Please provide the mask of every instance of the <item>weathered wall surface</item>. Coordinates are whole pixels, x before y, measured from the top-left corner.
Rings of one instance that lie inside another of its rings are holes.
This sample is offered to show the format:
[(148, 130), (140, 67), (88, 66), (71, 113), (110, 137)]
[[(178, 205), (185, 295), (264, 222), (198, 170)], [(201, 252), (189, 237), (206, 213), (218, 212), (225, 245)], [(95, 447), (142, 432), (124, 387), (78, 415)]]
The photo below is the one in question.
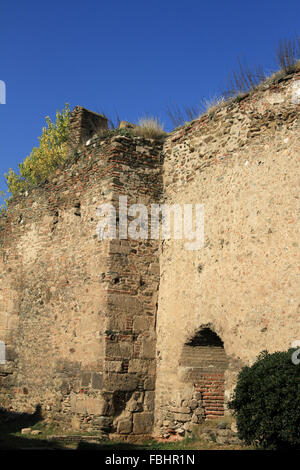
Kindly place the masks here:
[(98, 138), (90, 140), (84, 150), (73, 156), (77, 161), (71, 162), (67, 168), (58, 171), (47, 185), (33, 190), (10, 205), (7, 216), (2, 221), (2, 235), (0, 337), (6, 344), (7, 362), (1, 369), (1, 406), (11, 410), (32, 412), (39, 403), (46, 416), (81, 429), (104, 429), (108, 431), (150, 433), (153, 425), (155, 364), (155, 337), (154, 333), (158, 283), (158, 243), (121, 240), (99, 240), (96, 234), (96, 227), (99, 220), (95, 209), (102, 203), (117, 202), (120, 190), (128, 196), (128, 205), (160, 197), (161, 181), (160, 149), (141, 138), (131, 139), (120, 136), (113, 139)]
[[(93, 136), (94, 128), (107, 128), (106, 120), (77, 106), (73, 114), (69, 162), (42, 187), (38, 187), (11, 202), (6, 216), (0, 219), (1, 242), (0, 277), (0, 340), (6, 343), (7, 363), (0, 366), (0, 405), (10, 410), (32, 412), (39, 403), (45, 417), (76, 429), (97, 429), (120, 434), (150, 434), (155, 427), (155, 434), (184, 433), (205, 417), (220, 416), (235, 384), (236, 376), (242, 365), (251, 363), (261, 350), (285, 350), (300, 334), (297, 275), (299, 186), (300, 127), (299, 102), (300, 79), (299, 73), (211, 112), (170, 135), (164, 144), (132, 136), (125, 130), (122, 135)], [(144, 203), (149, 211), (152, 203), (181, 204), (205, 204), (205, 245), (198, 251), (186, 251), (185, 240), (135, 240), (131, 238), (119, 240), (99, 240), (95, 231), (99, 220), (96, 210), (101, 203), (111, 203), (118, 210), (119, 196), (127, 196), (127, 204)]]
[[(154, 396), (156, 369), (156, 320), (159, 278), (159, 240), (141, 239), (135, 240), (130, 237), (126, 240), (112, 240), (110, 244), (109, 265), (111, 281), (107, 291), (107, 305), (106, 370), (104, 381), (104, 388), (111, 392), (114, 418), (114, 431), (119, 434), (150, 434), (153, 428), (154, 416)], [(119, 208), (119, 196), (127, 196), (128, 210), (131, 205), (141, 203), (145, 205), (150, 214), (150, 204), (159, 201), (162, 195), (161, 154), (161, 145), (141, 138), (128, 138), (120, 136), (113, 139), (115, 149), (112, 155), (115, 167), (112, 185), (114, 206)], [(128, 225), (136, 216), (128, 216)]]
[[(188, 364), (181, 361), (184, 344), (193, 338), (202, 327), (208, 327), (218, 335), (224, 343), (228, 364), (225, 374), (225, 399), (229, 397), (235, 383), (236, 375), (242, 365), (251, 363), (261, 350), (267, 349), (271, 352), (288, 348), (292, 341), (300, 337), (299, 294), (299, 267), (296, 262), (299, 249), (299, 190), (300, 125), (299, 102), (300, 78), (299, 74), (268, 89), (247, 96), (240, 102), (225, 106), (176, 132), (167, 141), (164, 148), (164, 196), (167, 204), (182, 203), (204, 204), (205, 217), (204, 246), (200, 251), (185, 251), (183, 240), (167, 240), (163, 243), (160, 258), (160, 282), (157, 339), (156, 432), (189, 429), (191, 421), (198, 422), (193, 410), (193, 394), (199, 389), (197, 377), (194, 381), (187, 380)], [(218, 415), (219, 409), (217, 405), (210, 407), (210, 412)]]
[(90, 406), (96, 406), (92, 397), (98, 395), (104, 366), (105, 296), (106, 287), (101, 275), (107, 271), (108, 244), (97, 242), (94, 226), (96, 222), (95, 211), (97, 204), (107, 197), (109, 190), (106, 176), (108, 163), (105, 155), (98, 149), (98, 162), (92, 165), (87, 152), (86, 159), (62, 172), (58, 171), (47, 187), (33, 190), (30, 194), (21, 198), (9, 207), (3, 234), (3, 245), (2, 274), (6, 287), (4, 294), (6, 303), (1, 313), (7, 331), (2, 331), (9, 352), (8, 359), (14, 359), (9, 365), (13, 373), (4, 379), (5, 393), (4, 404), (15, 410), (32, 412), (38, 403), (51, 415), (70, 418), (70, 411), (77, 411), (77, 404), (71, 401), (72, 394), (80, 394), (87, 373), (91, 373), (94, 385)]
[(104, 130), (108, 130), (108, 120), (105, 116), (86, 109), (80, 106), (76, 106), (72, 111), (70, 118), (70, 122), (69, 147), (71, 152), (78, 149), (80, 145), (84, 147), (87, 141), (92, 137)]

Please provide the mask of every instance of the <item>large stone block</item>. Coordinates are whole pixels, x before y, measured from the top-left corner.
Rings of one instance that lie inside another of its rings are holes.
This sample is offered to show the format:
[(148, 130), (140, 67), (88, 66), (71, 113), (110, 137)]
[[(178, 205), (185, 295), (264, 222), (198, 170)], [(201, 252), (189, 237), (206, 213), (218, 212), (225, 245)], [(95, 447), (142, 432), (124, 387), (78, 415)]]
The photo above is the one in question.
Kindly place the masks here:
[(132, 416), (129, 417), (120, 419), (118, 422), (117, 428), (117, 432), (121, 434), (130, 434), (132, 431)]
[(144, 376), (153, 375), (155, 374), (155, 362), (151, 360), (147, 359), (132, 359), (129, 361), (129, 365), (128, 372), (133, 373), (138, 373), (144, 375)]
[(125, 374), (109, 373), (111, 374), (106, 374), (104, 381), (104, 387), (106, 390), (113, 391), (131, 391), (136, 389), (139, 383), (139, 379), (136, 375), (132, 374)]
[(144, 389), (147, 390), (155, 390), (155, 376), (150, 376), (146, 378), (144, 382)]
[(129, 294), (112, 294), (112, 293), (108, 295), (108, 304), (110, 307), (114, 307), (119, 310), (121, 310), (125, 313), (135, 314), (139, 314), (142, 313), (143, 307), (142, 303), (137, 297), (128, 295)]
[(92, 388), (97, 389), (101, 389), (103, 384), (103, 375), (98, 373), (92, 373)]
[(155, 339), (153, 338), (145, 338), (142, 343), (141, 354), (141, 358), (152, 359), (156, 358), (155, 357)]
[(81, 375), (81, 385), (82, 387), (86, 387), (90, 384), (91, 378), (91, 373), (89, 372), (82, 372)]
[(138, 316), (140, 317), (136, 317), (133, 322), (133, 331), (136, 332), (142, 332), (146, 331), (146, 333), (149, 329), (149, 323), (148, 319), (142, 316)]
[(133, 416), (133, 433), (136, 434), (148, 434), (152, 432), (153, 426), (154, 416), (153, 418), (153, 413), (149, 412), (143, 412), (139, 413), (135, 413)]
[(83, 397), (79, 395), (72, 393), (70, 401), (71, 407), (71, 411), (76, 413), (85, 414), (85, 413), (98, 415), (104, 414), (107, 410), (108, 406), (106, 400), (101, 398)]
[(119, 342), (120, 353), (122, 358), (125, 359), (129, 359), (132, 357), (133, 353), (133, 344), (129, 342), (125, 341), (120, 341), (122, 342)]
[(130, 397), (132, 398), (127, 402), (126, 406), (126, 410), (130, 412), (133, 412), (142, 411), (142, 403), (141, 403), (134, 399), (134, 397)]
[(145, 391), (144, 405), (145, 411), (153, 411), (154, 409), (155, 396), (155, 392), (153, 391), (147, 391), (146, 393)]

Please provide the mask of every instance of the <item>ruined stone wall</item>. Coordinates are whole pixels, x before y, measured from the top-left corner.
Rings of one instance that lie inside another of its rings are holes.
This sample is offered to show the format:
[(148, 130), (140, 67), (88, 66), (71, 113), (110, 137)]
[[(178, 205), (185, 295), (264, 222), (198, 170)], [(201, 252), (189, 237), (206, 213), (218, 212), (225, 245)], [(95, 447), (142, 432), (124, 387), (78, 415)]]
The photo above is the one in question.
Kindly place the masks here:
[[(193, 385), (195, 392), (199, 394), (198, 407), (198, 411), (202, 410), (201, 418), (210, 419), (223, 416), (224, 392), (225, 379), (224, 374), (228, 365), (228, 360), (224, 348), (223, 342), (207, 328), (203, 328), (194, 338), (183, 346), (181, 356), (179, 360), (179, 366), (186, 370), (184, 381)], [(189, 415), (192, 410), (192, 422), (198, 423), (200, 413), (195, 414), (194, 407), (191, 411), (187, 404), (187, 422), (191, 419)], [(182, 418), (179, 414), (175, 416)]]
[[(144, 239), (133, 240), (129, 236), (128, 239), (111, 241), (109, 256), (110, 282), (107, 293), (107, 306), (108, 310), (106, 344), (106, 371), (103, 385), (106, 390), (111, 392), (113, 411), (113, 430), (119, 434), (152, 434), (154, 418), (154, 397), (156, 366), (155, 348), (156, 344), (156, 320), (159, 278), (159, 240)], [(160, 201), (162, 195), (161, 154), (161, 145), (138, 137), (132, 138), (119, 136), (113, 138), (115, 149), (113, 159), (115, 165), (113, 183), (113, 205), (118, 208), (119, 196), (127, 196), (128, 209), (131, 205), (143, 203), (150, 214), (150, 204)], [(137, 216), (128, 216), (128, 224)]]
[(78, 406), (70, 400), (72, 393), (80, 394), (88, 372), (92, 375), (93, 391), (90, 395), (90, 408), (97, 406), (94, 399), (99, 393), (104, 357), (105, 305), (106, 287), (101, 274), (107, 271), (108, 244), (97, 242), (95, 228), (96, 224), (95, 209), (109, 194), (108, 158), (100, 149), (92, 149), (97, 157), (93, 159), (90, 151), (77, 163), (62, 171), (58, 170), (47, 186), (34, 189), (9, 205), (4, 227), (2, 253), (2, 274), (5, 285), (4, 295), (5, 301), (1, 314), (6, 329), (2, 330), (9, 354), (11, 373), (4, 378), (3, 383), (5, 393), (2, 405), (18, 411), (32, 412), (38, 403), (51, 416), (64, 419), (70, 418), (70, 411), (80, 411)]
[(129, 204), (159, 197), (161, 186), (159, 174), (161, 170), (160, 151), (152, 143), (141, 138), (131, 139), (121, 136), (112, 139), (99, 136), (87, 142), (63, 170), (58, 170), (49, 183), (33, 190), (10, 203), (6, 217), (1, 220), (1, 282), (0, 339), (6, 343), (7, 362), (1, 369), (1, 406), (14, 411), (32, 412), (39, 404), (46, 419), (55, 420), (68, 427), (124, 432), (150, 433), (153, 425), (155, 362), (155, 318), (158, 283), (158, 243), (121, 240), (99, 240), (95, 230), (99, 219), (96, 210), (102, 203), (116, 203), (120, 191), (127, 195)]
[[(120, 434), (151, 434), (154, 425), (156, 434), (185, 433), (204, 418), (222, 415), (241, 366), (252, 362), (261, 350), (285, 350), (300, 334), (296, 256), (299, 248), (297, 230), (300, 140), (299, 96), (300, 74), (284, 79), (216, 109), (168, 136), (163, 147), (161, 143), (130, 135), (128, 131), (95, 135), (95, 122), (105, 129), (106, 120), (79, 107), (74, 110), (71, 121), (70, 157), (65, 167), (56, 172), (47, 184), (33, 189), (10, 202), (6, 217), (0, 218), (0, 341), (6, 342), (7, 364), (0, 364), (0, 405), (13, 411), (32, 412), (40, 403), (44, 417), (76, 429), (105, 431)], [(99, 219), (96, 209), (103, 203), (111, 203), (116, 209), (117, 223), (119, 219), (119, 196), (126, 196), (128, 205), (143, 203), (149, 211), (152, 203), (181, 204), (205, 204), (204, 246), (198, 251), (186, 251), (185, 240), (120, 239), (99, 241), (96, 230)], [(218, 338), (218, 342), (198, 340), (208, 330)]]
[(72, 111), (70, 118), (70, 126), (69, 143), (68, 141), (70, 152), (78, 149), (80, 145), (84, 145), (89, 139), (95, 135), (99, 134), (99, 132), (108, 129), (108, 119), (103, 115), (90, 111), (86, 109), (81, 106), (76, 106)]
[[(197, 251), (187, 251), (184, 247), (185, 240), (165, 240), (162, 245), (160, 259), (160, 282), (157, 334), (156, 433), (167, 435), (171, 432), (183, 432), (199, 421), (194, 412), (194, 393), (202, 404), (208, 396), (199, 386), (197, 377), (192, 381), (187, 380), (187, 373), (194, 363), (181, 360), (185, 345), (202, 328), (209, 327), (223, 342), (228, 363), (225, 373), (225, 403), (233, 389), (238, 371), (243, 365), (251, 363), (262, 350), (286, 350), (300, 335), (298, 266), (296, 261), (299, 248), (299, 191), (300, 121), (300, 78), (299, 74), (249, 94), (242, 99), (220, 107), (172, 134), (164, 145), (164, 197), (167, 204), (204, 204), (205, 219), (203, 248)], [(221, 392), (209, 412), (219, 416)]]

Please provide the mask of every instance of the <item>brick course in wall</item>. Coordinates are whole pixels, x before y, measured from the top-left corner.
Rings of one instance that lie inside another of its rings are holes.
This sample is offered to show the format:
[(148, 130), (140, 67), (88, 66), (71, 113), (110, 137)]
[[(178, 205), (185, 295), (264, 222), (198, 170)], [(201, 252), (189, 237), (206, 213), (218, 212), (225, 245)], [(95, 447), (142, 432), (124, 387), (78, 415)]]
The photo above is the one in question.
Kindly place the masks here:
[(193, 383), (195, 392), (201, 393), (201, 404), (203, 408), (205, 418), (209, 419), (219, 417), (224, 415), (224, 385), (225, 381), (224, 374), (228, 364), (227, 358), (223, 347), (219, 346), (191, 346), (185, 345), (179, 362), (179, 366), (186, 367), (187, 371), (185, 381)]

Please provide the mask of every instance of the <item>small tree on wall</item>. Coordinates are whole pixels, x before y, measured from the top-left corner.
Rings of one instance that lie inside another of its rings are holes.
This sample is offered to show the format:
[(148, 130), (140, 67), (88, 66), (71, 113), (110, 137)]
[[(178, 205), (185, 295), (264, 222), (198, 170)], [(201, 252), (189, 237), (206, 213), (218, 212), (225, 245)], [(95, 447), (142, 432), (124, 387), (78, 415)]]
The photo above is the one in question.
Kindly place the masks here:
[(5, 175), (8, 190), (12, 197), (27, 189), (31, 186), (44, 182), (54, 169), (64, 162), (67, 156), (67, 142), (70, 125), (70, 110), (67, 103), (62, 111), (57, 111), (55, 123), (51, 121), (50, 117), (46, 116), (46, 127), (43, 127), (41, 137), (39, 137), (39, 146), (34, 148), (29, 156), (27, 156), (23, 162), (19, 164), (19, 173), (10, 168), (8, 174)]
[(296, 349), (290, 349), (285, 352), (277, 352), (270, 354), (266, 351), (262, 352), (251, 367), (244, 367), (240, 372), (233, 398), (228, 405), (236, 414), (239, 438), (243, 440), (248, 444), (253, 444), (266, 449), (300, 448), (300, 365), (292, 362), (292, 355)]

